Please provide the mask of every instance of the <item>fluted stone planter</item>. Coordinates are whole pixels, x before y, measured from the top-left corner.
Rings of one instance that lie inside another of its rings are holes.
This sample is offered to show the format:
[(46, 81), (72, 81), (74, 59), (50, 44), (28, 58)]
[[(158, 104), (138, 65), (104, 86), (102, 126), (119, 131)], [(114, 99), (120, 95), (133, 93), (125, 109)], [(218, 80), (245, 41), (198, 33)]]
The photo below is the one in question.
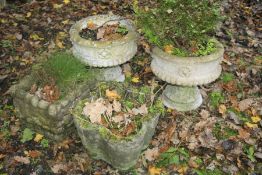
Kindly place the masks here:
[(74, 129), (72, 115), (70, 112), (70, 110), (75, 104), (78, 100), (87, 97), (90, 91), (97, 81), (104, 81), (106, 72), (94, 69), (92, 78), (83, 83), (78, 85), (64, 97), (63, 98), (52, 103), (46, 101), (41, 99), (37, 96), (29, 93), (30, 89), (34, 83), (34, 79), (32, 75), (27, 76), (19, 82), (19, 84), (12, 86), (10, 92), (12, 93), (14, 105), (17, 112), (18, 116), (23, 124), (27, 127), (39, 133), (44, 135), (51, 140), (60, 141), (69, 135)]
[[(114, 67), (110, 69), (115, 71), (115, 77), (118, 77), (117, 81), (124, 81), (124, 76), (121, 71), (119, 75), (120, 66), (117, 66), (124, 63), (129, 60), (136, 54), (137, 50), (137, 45), (136, 41), (138, 36), (133, 25), (130, 21), (118, 16), (114, 15), (97, 15), (95, 16), (91, 16), (83, 19), (77, 22), (71, 27), (70, 32), (70, 38), (73, 45), (73, 54), (82, 61), (86, 64), (93, 67)], [(88, 22), (92, 22), (99, 27), (105, 23), (110, 24), (110, 22), (115, 22), (120, 21), (120, 25), (125, 26), (128, 30), (128, 34), (119, 39), (111, 41), (94, 41), (85, 39), (80, 37), (79, 33), (82, 29), (87, 27)]]
[(161, 79), (171, 84), (167, 86), (163, 93), (163, 101), (164, 105), (170, 108), (175, 109), (179, 111), (187, 111), (195, 109), (199, 107), (202, 103), (202, 97), (196, 85), (200, 85), (207, 84), (215, 80), (220, 76), (222, 69), (220, 63), (222, 62), (224, 51), (222, 44), (217, 41), (215, 41), (217, 48), (215, 52), (211, 54), (206, 56), (192, 57), (182, 57), (176, 56), (166, 53), (160, 49), (156, 47), (153, 50), (151, 54), (153, 60), (151, 64), (151, 67), (154, 74)]
[(101, 159), (112, 165), (114, 167), (121, 170), (127, 170), (136, 164), (142, 150), (146, 148), (149, 144), (155, 131), (155, 128), (158, 122), (159, 114), (152, 115), (147, 117), (147, 120), (143, 121), (141, 129), (134, 135), (129, 136), (122, 138), (118, 138), (108, 129), (103, 126), (96, 124), (91, 123), (85, 119), (82, 113), (83, 108), (86, 101), (81, 101), (74, 110), (74, 121), (79, 135), (81, 139), (84, 146), (88, 152), (91, 157), (95, 159)]

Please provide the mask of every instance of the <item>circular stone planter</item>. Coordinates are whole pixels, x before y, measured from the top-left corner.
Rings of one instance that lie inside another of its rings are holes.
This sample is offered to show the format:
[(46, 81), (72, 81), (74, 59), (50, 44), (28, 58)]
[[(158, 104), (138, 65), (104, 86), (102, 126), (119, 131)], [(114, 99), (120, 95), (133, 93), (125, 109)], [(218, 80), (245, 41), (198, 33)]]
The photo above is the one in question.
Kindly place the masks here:
[(182, 57), (171, 55), (167, 53), (156, 47), (153, 50), (151, 54), (153, 60), (151, 64), (151, 67), (154, 74), (161, 79), (171, 84), (177, 85), (179, 86), (167, 86), (163, 93), (163, 101), (166, 106), (173, 109), (177, 109), (179, 111), (187, 111), (195, 109), (200, 106), (202, 102), (202, 98), (198, 89), (196, 86), (199, 85), (207, 84), (215, 80), (220, 76), (222, 69), (220, 63), (222, 62), (224, 51), (222, 44), (215, 40), (217, 50), (211, 54), (206, 56), (192, 57)]
[[(73, 45), (72, 51), (74, 55), (85, 63), (91, 66), (96, 67), (110, 67), (119, 65), (124, 63), (131, 59), (135, 55), (137, 51), (137, 43), (136, 43), (138, 36), (132, 23), (128, 20), (122, 18), (122, 17), (114, 15), (97, 15), (95, 16), (91, 16), (83, 19), (77, 22), (71, 27), (70, 32), (70, 38)], [(115, 22), (119, 21), (120, 25), (125, 26), (128, 30), (128, 34), (119, 39), (111, 41), (94, 41), (85, 39), (80, 37), (79, 33), (82, 29), (87, 27), (88, 22), (92, 22), (98, 27), (106, 23), (110, 25), (110, 22)]]

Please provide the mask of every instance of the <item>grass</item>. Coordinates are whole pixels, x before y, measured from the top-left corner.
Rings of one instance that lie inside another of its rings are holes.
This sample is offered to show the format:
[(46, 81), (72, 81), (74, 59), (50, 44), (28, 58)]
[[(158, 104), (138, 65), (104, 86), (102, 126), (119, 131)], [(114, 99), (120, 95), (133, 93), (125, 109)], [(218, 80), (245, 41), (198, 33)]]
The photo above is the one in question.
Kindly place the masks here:
[(64, 94), (75, 87), (76, 84), (83, 81), (89, 77), (90, 77), (90, 73), (87, 69), (85, 65), (83, 64), (77, 59), (72, 55), (68, 53), (57, 52), (50, 56), (50, 57), (47, 61), (43, 63), (34, 70), (34, 75), (38, 83), (38, 84), (43, 86), (47, 84), (49, 84), (54, 81), (55, 85), (56, 85), (60, 88), (61, 94)]

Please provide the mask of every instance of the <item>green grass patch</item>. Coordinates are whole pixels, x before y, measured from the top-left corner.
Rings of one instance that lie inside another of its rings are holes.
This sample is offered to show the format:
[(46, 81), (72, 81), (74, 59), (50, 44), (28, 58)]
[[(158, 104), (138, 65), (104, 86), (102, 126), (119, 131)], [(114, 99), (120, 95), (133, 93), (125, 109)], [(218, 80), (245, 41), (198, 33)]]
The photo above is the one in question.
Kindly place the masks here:
[(59, 88), (62, 94), (64, 94), (75, 87), (75, 85), (87, 79), (90, 77), (90, 73), (84, 64), (83, 64), (71, 54), (67, 53), (57, 52), (50, 56), (48, 60), (37, 66), (33, 69), (33, 74), (38, 84), (43, 86), (47, 84), (50, 84), (50, 82), (55, 81), (55, 86), (56, 84)]
[(238, 135), (238, 131), (235, 130), (228, 127), (223, 127), (222, 128), (221, 123), (216, 123), (214, 126), (213, 130), (212, 131), (213, 135), (219, 140), (224, 140), (229, 138), (233, 136), (237, 136)]
[(217, 91), (212, 92), (209, 96), (210, 102), (211, 107), (216, 108), (217, 108), (220, 103), (224, 101), (224, 97), (222, 93)]
[(221, 79), (223, 83), (227, 83), (233, 80), (234, 80), (235, 77), (234, 76), (232, 73), (223, 73), (221, 77)]

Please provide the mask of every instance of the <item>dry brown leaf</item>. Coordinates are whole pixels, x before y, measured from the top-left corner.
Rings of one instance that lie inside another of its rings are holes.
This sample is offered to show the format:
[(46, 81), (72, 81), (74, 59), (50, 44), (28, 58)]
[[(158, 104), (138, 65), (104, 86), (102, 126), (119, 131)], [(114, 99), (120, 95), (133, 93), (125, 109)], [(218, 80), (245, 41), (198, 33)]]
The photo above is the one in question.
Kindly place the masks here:
[(26, 164), (30, 164), (30, 161), (28, 157), (16, 156), (15, 155), (14, 160), (20, 163)]
[(53, 172), (54, 173), (58, 173), (62, 171), (66, 171), (65, 172), (69, 169), (68, 168), (65, 164), (59, 163), (61, 164), (57, 164), (51, 167), (51, 169)]
[(246, 110), (254, 103), (253, 99), (247, 99), (240, 101), (238, 107), (239, 105), (239, 110), (241, 111), (245, 111)]
[(114, 100), (121, 99), (121, 97), (117, 92), (116, 90), (112, 90), (112, 91), (108, 89), (106, 91), (106, 96), (107, 96), (109, 100)]
[(117, 115), (116, 115), (112, 117), (112, 121), (116, 123), (120, 123), (124, 121), (125, 121), (125, 117), (126, 119), (125, 114), (119, 114)]
[(92, 21), (88, 21), (87, 24), (87, 28), (91, 30), (95, 30), (97, 28), (96, 24)]
[(202, 109), (200, 113), (200, 115), (203, 119), (207, 119), (210, 115), (209, 111)]
[(224, 104), (220, 104), (222, 105), (219, 105), (219, 109), (218, 109), (220, 114), (222, 114), (222, 118), (223, 116), (224, 120), (226, 116), (225, 116), (227, 109), (225, 105)]
[(121, 107), (122, 109), (121, 104), (119, 101), (114, 100), (113, 103), (113, 110), (116, 112), (121, 112)]
[(154, 161), (159, 155), (159, 150), (157, 147), (152, 149), (148, 149), (144, 152), (145, 156), (145, 159), (149, 161)]
[(98, 99), (94, 102), (90, 103), (89, 102), (85, 103), (85, 108), (84, 106), (82, 114), (86, 116), (89, 116), (89, 118), (91, 122), (91, 123), (95, 123), (102, 124), (102, 114), (104, 114), (106, 112), (107, 108), (105, 105), (105, 103), (104, 99), (100, 98)]
[(164, 51), (169, 54), (172, 54), (173, 53), (173, 49), (174, 49), (173, 45), (165, 45), (164, 47)]
[(32, 158), (37, 158), (41, 156), (41, 152), (40, 152), (36, 150), (33, 150), (28, 152), (28, 156), (30, 156)]
[(239, 133), (238, 138), (245, 140), (250, 138), (250, 133), (248, 132), (244, 129), (240, 128), (238, 131), (238, 135)]
[(146, 104), (143, 104), (141, 107), (137, 108), (133, 108), (132, 110), (132, 114), (135, 115), (141, 114), (142, 115), (147, 115), (148, 114), (148, 110), (146, 106)]
[(150, 175), (160, 175), (161, 173), (161, 169), (159, 168), (157, 168), (153, 166), (149, 166), (148, 170), (149, 174)]

